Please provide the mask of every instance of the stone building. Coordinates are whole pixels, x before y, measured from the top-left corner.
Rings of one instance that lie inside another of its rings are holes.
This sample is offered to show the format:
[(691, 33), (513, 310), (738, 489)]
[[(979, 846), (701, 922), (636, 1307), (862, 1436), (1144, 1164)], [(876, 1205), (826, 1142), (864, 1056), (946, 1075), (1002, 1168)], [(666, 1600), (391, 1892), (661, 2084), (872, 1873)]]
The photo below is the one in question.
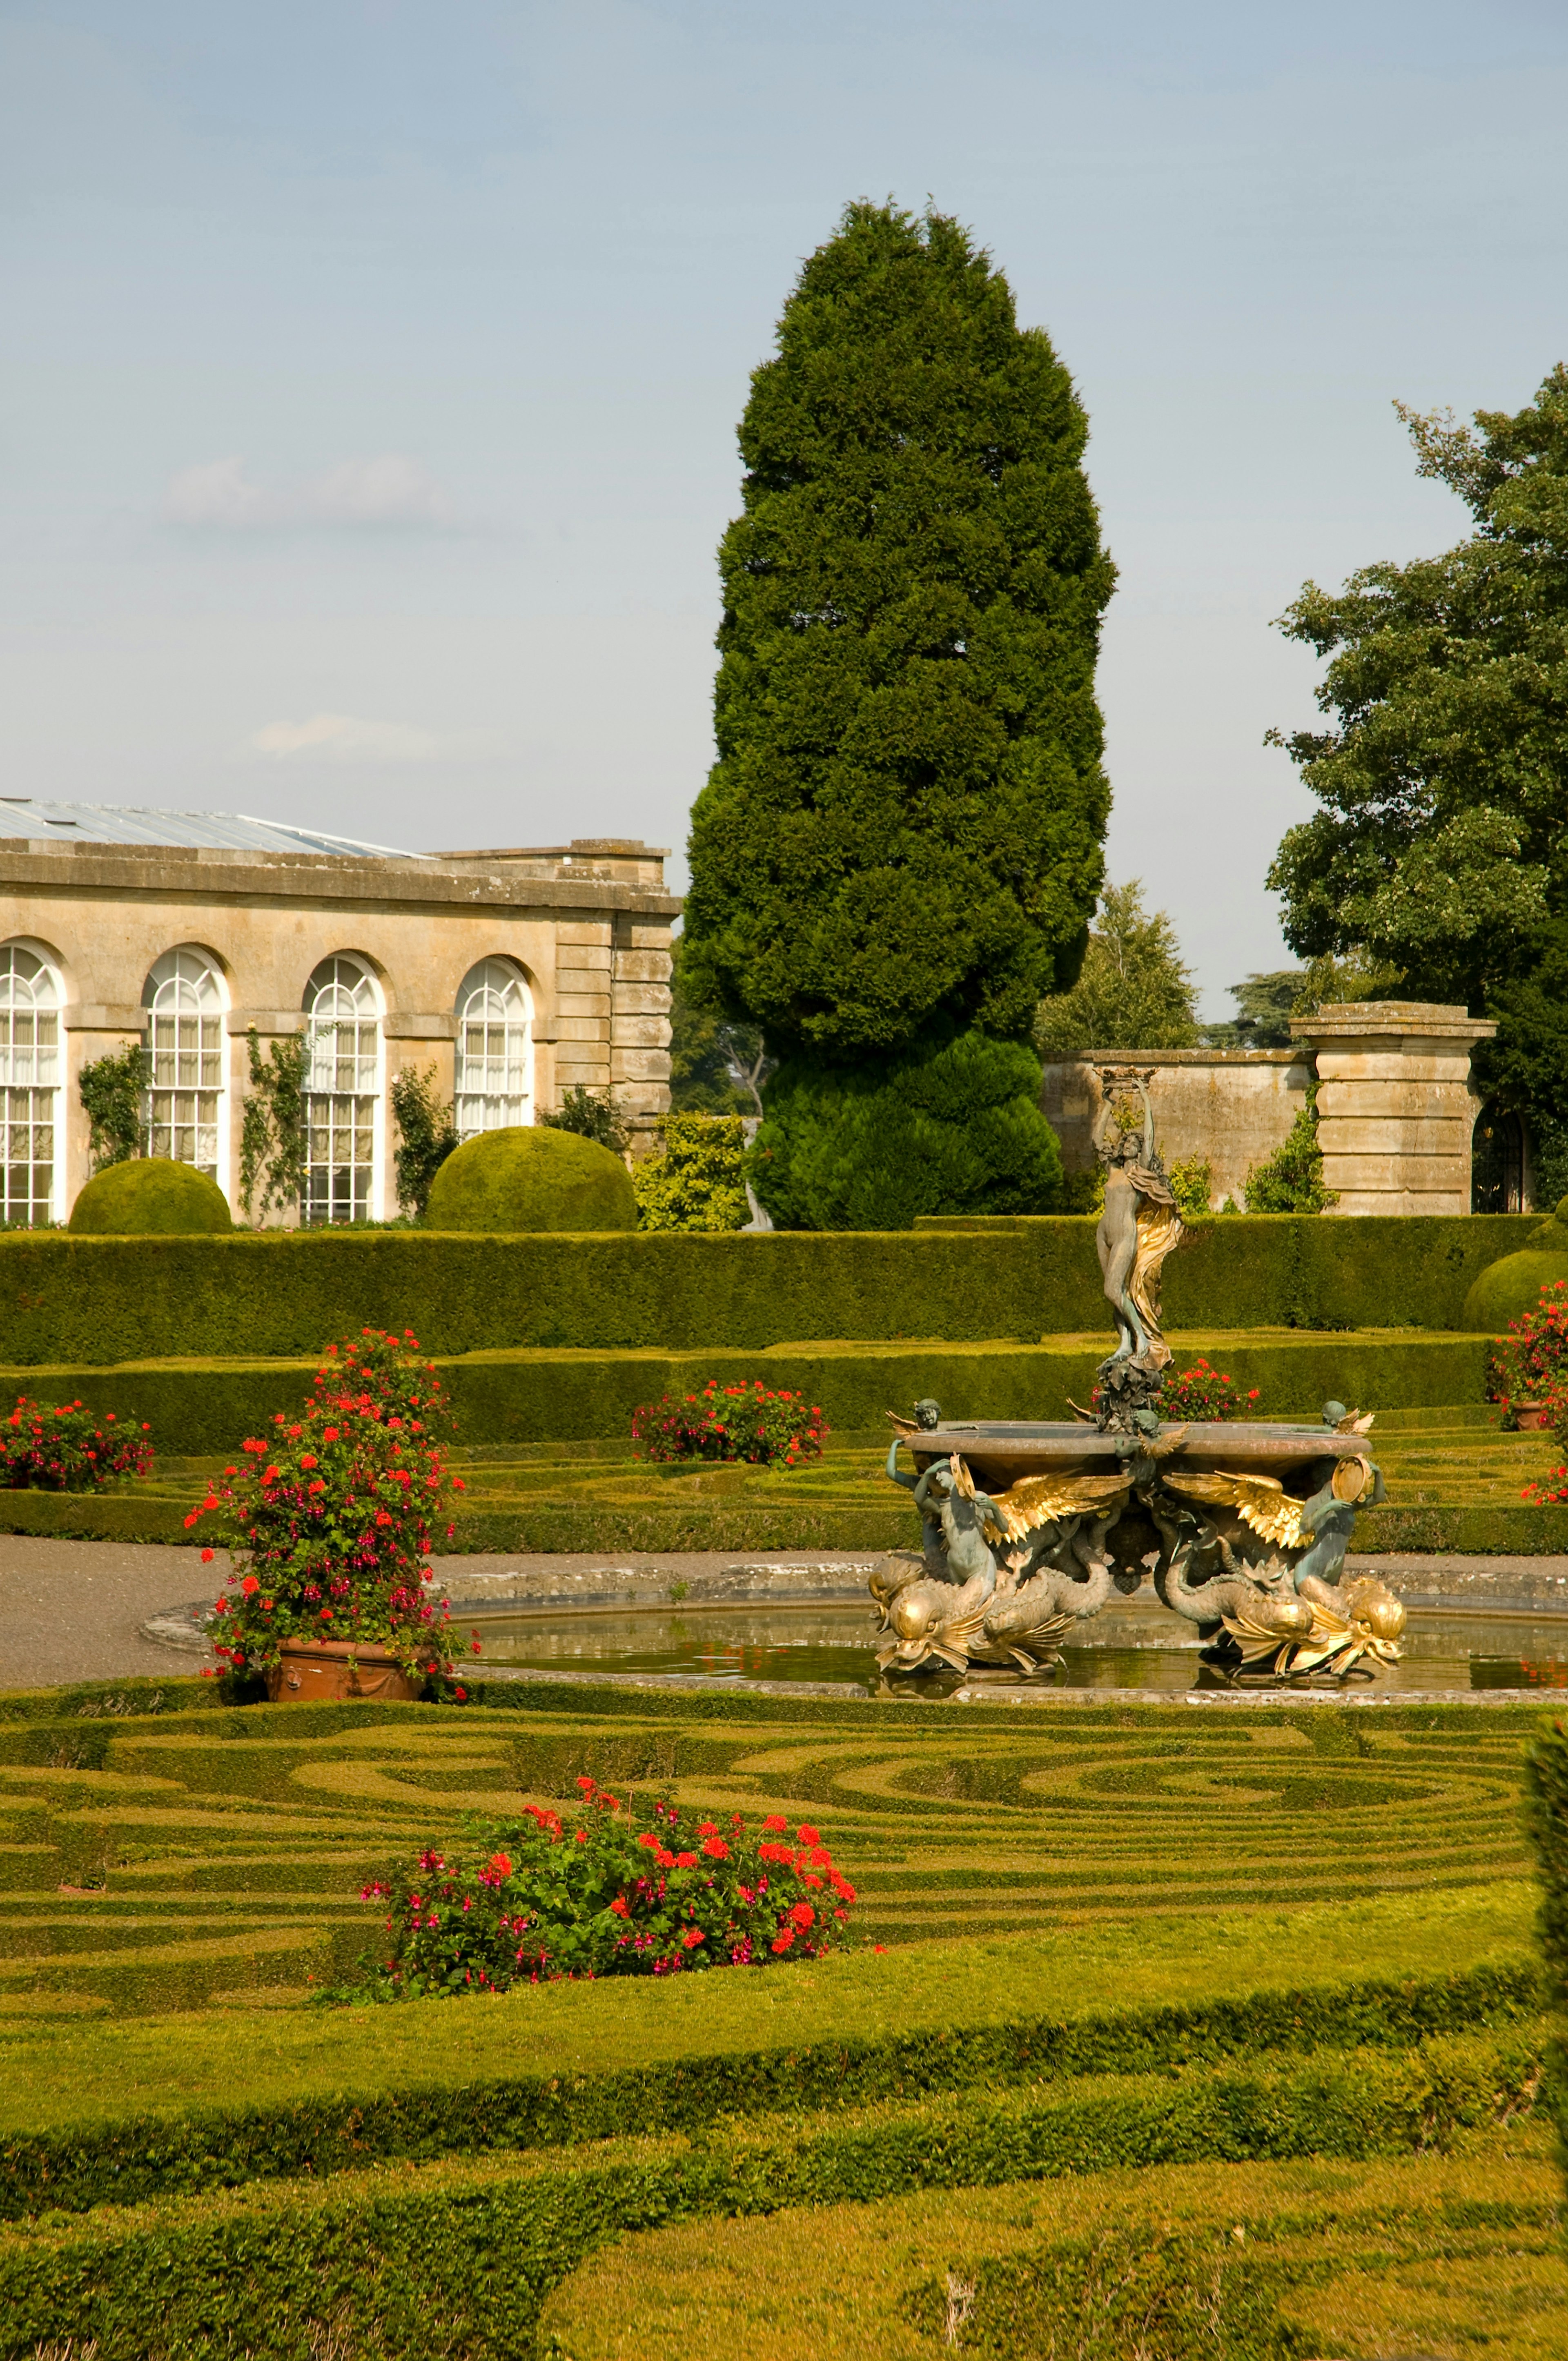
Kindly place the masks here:
[(464, 1137), (554, 1110), (570, 1086), (612, 1090), (641, 1148), (668, 1104), (670, 928), (681, 905), (664, 890), (662, 850), (622, 840), (577, 840), (565, 846), (412, 854), (238, 817), (0, 798), (0, 1088), (5, 1103), (0, 1214), (8, 1224), (63, 1220), (90, 1170), (88, 1126), (78, 1087), (82, 1065), (129, 1043), (151, 1053), (143, 1148), (206, 1170), (239, 1213), (239, 1141), (248, 1072), (247, 1039), (307, 1034), (308, 1181), (302, 1218), (312, 1223), (386, 1218), (397, 1213), (389, 1085), (404, 1067), (430, 1068)]

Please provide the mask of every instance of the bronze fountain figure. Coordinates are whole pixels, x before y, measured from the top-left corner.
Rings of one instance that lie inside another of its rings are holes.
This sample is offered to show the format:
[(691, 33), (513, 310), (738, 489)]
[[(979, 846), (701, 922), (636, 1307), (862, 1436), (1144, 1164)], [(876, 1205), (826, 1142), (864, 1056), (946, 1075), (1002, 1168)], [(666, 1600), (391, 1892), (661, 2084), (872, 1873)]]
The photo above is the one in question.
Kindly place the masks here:
[(885, 1473), (911, 1493), (923, 1519), (922, 1552), (896, 1554), (872, 1576), (883, 1673), (905, 1676), (942, 1670), (1020, 1680), (1054, 1675), (1064, 1642), (1110, 1601), (1151, 1583), (1162, 1605), (1197, 1628), (1210, 1663), (1231, 1681), (1283, 1683), (1371, 1676), (1398, 1658), (1406, 1609), (1375, 1576), (1343, 1576), (1356, 1511), (1386, 1497), (1366, 1438), (1374, 1419), (1329, 1401), (1318, 1424), (1162, 1422), (1158, 1408), (1172, 1355), (1161, 1331), (1160, 1267), (1187, 1234), (1156, 1144), (1146, 1071), (1108, 1066), (1095, 1141), (1106, 1180), (1096, 1246), (1118, 1343), (1098, 1369), (1092, 1408), (1069, 1422), (944, 1422), (929, 1398), (916, 1404), (914, 1420), (896, 1415)]

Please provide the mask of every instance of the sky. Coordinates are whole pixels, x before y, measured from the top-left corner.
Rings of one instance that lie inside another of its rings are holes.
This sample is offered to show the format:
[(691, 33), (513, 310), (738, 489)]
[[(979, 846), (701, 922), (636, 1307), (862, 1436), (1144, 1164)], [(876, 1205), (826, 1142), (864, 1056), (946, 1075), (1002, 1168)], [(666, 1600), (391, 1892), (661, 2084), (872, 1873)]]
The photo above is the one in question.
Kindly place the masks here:
[(1568, 13), (1554, 0), (1155, 5), (1154, 0), (796, 0), (787, 11), (752, 0), (0, 0), (0, 793), (247, 812), (421, 851), (628, 834), (679, 850), (709, 761), (718, 538), (740, 502), (735, 425), (799, 264), (860, 195), (956, 214), (1009, 274), (1022, 323), (1046, 326), (1088, 407), (1090, 475), (1118, 575), (1098, 674), (1113, 799), (1108, 868), (1172, 915), (1209, 1017), (1230, 1016), (1229, 983), (1289, 960), (1264, 876), (1281, 832), (1311, 805), (1266, 730), (1312, 724), (1315, 660), (1271, 626), (1303, 583), (1448, 546), (1466, 520), (1447, 490), (1418, 479), (1393, 406), (1519, 409), (1568, 347)]

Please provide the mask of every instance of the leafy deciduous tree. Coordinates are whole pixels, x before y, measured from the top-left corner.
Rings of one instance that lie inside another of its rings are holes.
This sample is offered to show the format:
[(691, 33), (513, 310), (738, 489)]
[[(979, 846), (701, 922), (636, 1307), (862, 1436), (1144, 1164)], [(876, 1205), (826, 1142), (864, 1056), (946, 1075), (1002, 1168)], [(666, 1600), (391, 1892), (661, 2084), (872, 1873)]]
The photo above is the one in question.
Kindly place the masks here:
[[(1288, 940), (1303, 954), (1342, 951), (1357, 943), (1402, 970), (1411, 996), (1484, 1004), (1491, 995), (1521, 1064), (1510, 1069), (1505, 1038), (1498, 1069), (1522, 1096), (1542, 1080), (1529, 983), (1568, 912), (1568, 370), (1560, 365), (1519, 413), (1477, 412), (1474, 430), (1456, 425), (1448, 412), (1421, 417), (1401, 409), (1418, 454), (1418, 473), (1445, 482), (1470, 508), (1473, 535), (1436, 559), (1368, 566), (1334, 594), (1307, 584), (1281, 627), (1330, 661), (1317, 699), (1334, 727), (1281, 737), (1323, 808), (1285, 835), (1268, 880), (1286, 898)], [(1555, 1026), (1557, 1077), (1568, 1081), (1568, 1048), (1561, 1017)]]

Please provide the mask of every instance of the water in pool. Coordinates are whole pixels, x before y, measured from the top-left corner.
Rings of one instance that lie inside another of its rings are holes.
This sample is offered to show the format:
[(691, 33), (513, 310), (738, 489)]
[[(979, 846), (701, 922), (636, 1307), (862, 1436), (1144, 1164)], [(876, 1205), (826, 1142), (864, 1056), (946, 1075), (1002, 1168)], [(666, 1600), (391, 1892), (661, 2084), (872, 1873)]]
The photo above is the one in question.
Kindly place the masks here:
[[(957, 1685), (957, 1676), (883, 1684), (874, 1664), (872, 1613), (861, 1605), (786, 1607), (738, 1600), (718, 1606), (635, 1610), (564, 1610), (519, 1617), (476, 1617), (486, 1660), (510, 1667), (632, 1674), (683, 1674), (721, 1683), (741, 1680), (849, 1684), (872, 1694), (886, 1686), (937, 1688)], [(1413, 1609), (1403, 1641), (1404, 1657), (1376, 1684), (1382, 1691), (1568, 1686), (1568, 1617), (1482, 1616)], [(1213, 1683), (1194, 1632), (1146, 1594), (1106, 1609), (1092, 1623), (1093, 1643), (1065, 1651), (1056, 1686), (1137, 1688), (1168, 1693)]]

